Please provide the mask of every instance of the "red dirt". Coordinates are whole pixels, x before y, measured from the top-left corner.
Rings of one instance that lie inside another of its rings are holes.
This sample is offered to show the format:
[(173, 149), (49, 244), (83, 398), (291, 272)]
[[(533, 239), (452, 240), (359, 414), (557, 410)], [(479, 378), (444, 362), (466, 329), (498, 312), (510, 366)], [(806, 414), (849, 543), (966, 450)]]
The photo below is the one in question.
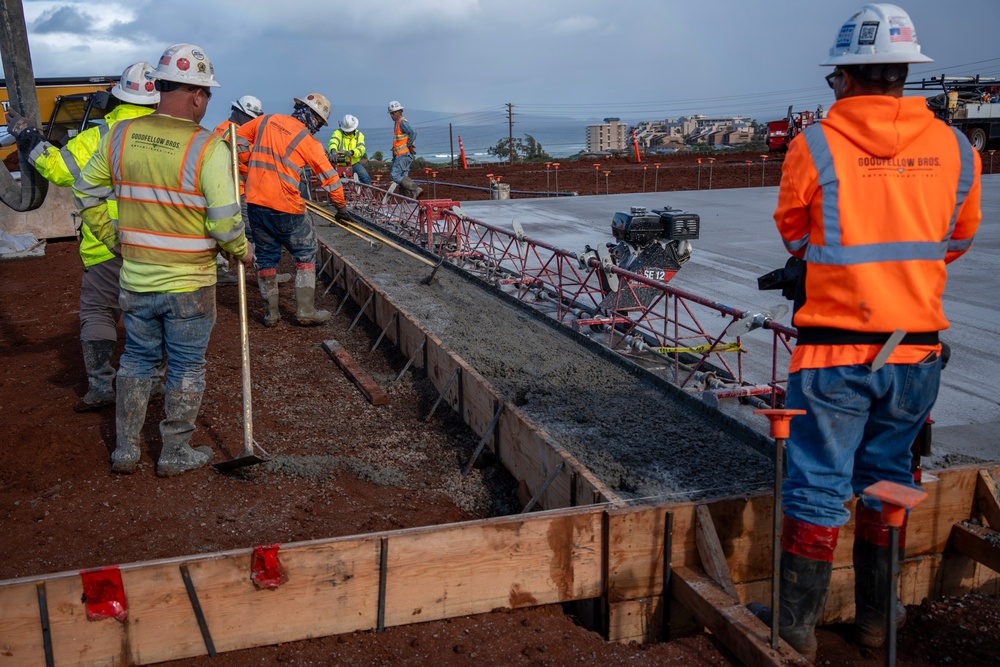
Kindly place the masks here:
[[(164, 481), (152, 473), (158, 449), (162, 401), (153, 401), (146, 423), (142, 467), (132, 476), (115, 476), (109, 472), (109, 454), (114, 445), (114, 410), (79, 415), (70, 408), (86, 385), (78, 339), (78, 293), (81, 267), (74, 242), (49, 243), (43, 259), (0, 262), (0, 416), (0, 515), (6, 538), (0, 542), (0, 580), (181, 555), (459, 521), (513, 511), (514, 483), (492, 467), (474, 471), (468, 484), (459, 483), (458, 472), (478, 440), (450, 411), (441, 408), (430, 422), (422, 422), (437, 394), (420, 376), (409, 373), (389, 389), (390, 405), (371, 407), (320, 348), (322, 341), (335, 338), (384, 387), (399, 374), (405, 361), (387, 345), (369, 353), (376, 335), (364, 318), (348, 333), (357, 308), (349, 303), (328, 327), (262, 327), (256, 320), (261, 308), (254, 278), (249, 279), (251, 356), (254, 385), (254, 429), (261, 446), (286, 456), (328, 454), (330, 467), (311, 477), (288, 476), (253, 468), (229, 478), (204, 469)], [(579, 626), (555, 605), (358, 633), (182, 661), (178, 665), (338, 664), (465, 665), (473, 664), (738, 665), (708, 634), (651, 646), (610, 644)], [(900, 637), (900, 665), (987, 664), (1000, 654), (1000, 599), (973, 598), (910, 608), (911, 620)], [(212, 446), (219, 460), (237, 454), (242, 444), (240, 361), (236, 288), (218, 290), (219, 314), (208, 353), (208, 386), (193, 444)], [(881, 653), (862, 650), (845, 639), (845, 628), (820, 630), (820, 664), (881, 666)], [(560, 189), (586, 187), (587, 171), (560, 166)], [(544, 167), (523, 167), (509, 180), (519, 188), (545, 178)], [(672, 182), (689, 177), (688, 156), (679, 157), (663, 170)], [(293, 309), (290, 285), (282, 285), (282, 310), (287, 318)], [(340, 300), (331, 293), (320, 302), (335, 311)], [(388, 470), (400, 472), (389, 484), (379, 475)]]

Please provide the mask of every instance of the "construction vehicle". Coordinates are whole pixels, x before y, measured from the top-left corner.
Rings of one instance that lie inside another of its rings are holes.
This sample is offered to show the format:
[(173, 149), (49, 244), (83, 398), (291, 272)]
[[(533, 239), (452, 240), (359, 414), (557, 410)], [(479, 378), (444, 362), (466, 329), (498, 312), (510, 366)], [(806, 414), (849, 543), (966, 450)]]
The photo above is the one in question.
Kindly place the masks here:
[[(54, 78), (35, 79), (35, 92), (37, 96), (40, 116), (44, 119), (41, 131), (46, 141), (61, 147), (71, 138), (103, 118), (109, 95), (108, 90), (118, 81), (119, 76), (102, 76)], [(7, 124), (6, 115), (9, 105), (6, 79), (0, 79), (0, 103), (4, 111), (3, 125)], [(11, 144), (0, 149), (0, 158), (4, 158), (16, 151), (16, 147)]]
[(985, 151), (989, 142), (1000, 139), (1000, 84), (995, 77), (967, 76), (948, 76), (942, 75), (917, 82), (907, 82), (905, 89), (922, 91), (939, 90), (939, 94), (927, 98), (928, 108), (940, 119), (950, 125), (957, 128), (965, 134), (974, 148), (981, 153)]
[(781, 120), (772, 121), (767, 124), (767, 146), (769, 152), (784, 152), (793, 138), (810, 126), (822, 118), (822, 108), (820, 107), (817, 112), (809, 111), (794, 112), (793, 107), (789, 106), (786, 118)]

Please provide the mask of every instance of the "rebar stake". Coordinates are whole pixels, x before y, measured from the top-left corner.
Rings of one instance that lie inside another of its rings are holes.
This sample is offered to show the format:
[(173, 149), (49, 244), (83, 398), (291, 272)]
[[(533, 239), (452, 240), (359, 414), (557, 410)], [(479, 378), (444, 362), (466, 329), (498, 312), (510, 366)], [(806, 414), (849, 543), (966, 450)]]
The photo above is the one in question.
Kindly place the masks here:
[(782, 511), (781, 504), (782, 498), (783, 460), (783, 452), (785, 441), (789, 437), (791, 417), (806, 414), (806, 410), (788, 409), (762, 409), (753, 412), (764, 415), (770, 420), (770, 435), (775, 441), (775, 464), (772, 548), (772, 591), (771, 614), (771, 647), (776, 650), (779, 648), (780, 573), (780, 545), (782, 530)]

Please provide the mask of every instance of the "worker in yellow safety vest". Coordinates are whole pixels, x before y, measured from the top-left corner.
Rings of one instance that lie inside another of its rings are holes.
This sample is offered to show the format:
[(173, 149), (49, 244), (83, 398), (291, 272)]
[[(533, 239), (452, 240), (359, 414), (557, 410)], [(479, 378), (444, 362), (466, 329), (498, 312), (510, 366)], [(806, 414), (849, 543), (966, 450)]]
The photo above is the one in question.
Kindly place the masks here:
[[(86, 165), (73, 188), (85, 223), (100, 241), (123, 256), (120, 302), (124, 313), (126, 343), (118, 375), (116, 415), (116, 446), (111, 458), (113, 471), (126, 474), (135, 471), (141, 454), (139, 438), (145, 420), (149, 392), (165, 349), (168, 365), (164, 406), (165, 418), (160, 424), (162, 446), (156, 466), (156, 475), (168, 477), (204, 466), (213, 458), (211, 448), (190, 446), (205, 387), (205, 353), (216, 318), (215, 257), (220, 249), (250, 266), (254, 252), (246, 237), (232, 171), (232, 155), (224, 143), (200, 125), (217, 82), (210, 59), (197, 45), (179, 44), (166, 49), (152, 74), (162, 98), (155, 114), (119, 123), (102, 139), (92, 159)], [(117, 226), (108, 215), (105, 202), (113, 193), (118, 201), (119, 217)]]
[[(80, 253), (84, 268), (80, 289), (80, 334), (83, 358), (88, 380), (88, 391), (72, 405), (76, 412), (96, 411), (116, 404), (113, 383), (116, 373), (112, 361), (117, 339), (117, 323), (121, 316), (119, 301), (119, 278), (122, 262), (83, 225), (80, 230)], [(138, 62), (125, 69), (119, 82), (111, 89), (105, 108), (104, 123), (89, 128), (69, 140), (61, 149), (44, 140), (37, 128), (30, 127), (20, 116), (15, 128), (20, 148), (27, 153), (29, 161), (42, 176), (54, 184), (63, 187), (71, 186), (95, 151), (101, 138), (119, 122), (147, 115), (153, 111), (160, 98), (151, 78), (152, 66), (146, 62)], [(117, 203), (112, 197), (108, 202), (108, 212), (112, 219), (117, 219)]]
[(392, 163), (390, 173), (391, 180), (398, 185), (402, 193), (415, 199), (420, 197), (423, 190), (412, 181), (408, 175), (416, 150), (414, 144), (417, 133), (403, 116), (403, 107), (400, 102), (393, 100), (388, 104), (388, 111), (394, 123), (394, 129), (392, 151)]
[(364, 134), (358, 129), (359, 121), (354, 115), (346, 114), (340, 122), (340, 127), (334, 131), (328, 143), (328, 157), (333, 165), (343, 165), (351, 167), (354, 174), (360, 182), (369, 186), (372, 182), (366, 168), (367, 159)]

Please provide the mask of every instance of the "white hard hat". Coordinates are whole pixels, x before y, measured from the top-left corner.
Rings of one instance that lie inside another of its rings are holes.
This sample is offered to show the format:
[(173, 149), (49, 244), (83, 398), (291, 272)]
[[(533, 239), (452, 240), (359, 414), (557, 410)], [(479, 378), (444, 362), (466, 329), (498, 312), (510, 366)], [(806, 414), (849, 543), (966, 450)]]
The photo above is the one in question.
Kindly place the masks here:
[(183, 83), (201, 87), (216, 87), (220, 85), (215, 79), (213, 65), (201, 48), (191, 44), (177, 44), (165, 50), (158, 63), (153, 74), (154, 79)]
[(124, 70), (120, 80), (111, 90), (111, 94), (123, 102), (141, 105), (150, 105), (159, 103), (160, 95), (156, 89), (152, 79), (153, 67), (147, 62), (141, 61), (131, 65)]
[(346, 114), (341, 121), (341, 129), (345, 132), (349, 133), (354, 131), (358, 128), (359, 123), (358, 119), (354, 116), (350, 114)]
[(250, 116), (255, 118), (263, 114), (262, 102), (257, 97), (250, 95), (246, 95), (241, 97), (236, 101), (232, 103), (232, 107), (237, 109), (245, 113)]
[(328, 123), (330, 112), (330, 104), (328, 100), (324, 95), (317, 93), (311, 93), (303, 98), (293, 98), (295, 102), (304, 104), (314, 111), (322, 120), (324, 125)]
[(847, 20), (840, 29), (834, 45), (829, 52), (829, 57), (820, 64), (831, 66), (842, 66), (877, 64), (898, 64), (934, 62), (922, 53), (912, 21), (906, 11), (893, 4), (867, 4)]
[(400, 102), (394, 100), (389, 103), (388, 108), (388, 113), (392, 113), (396, 111), (402, 111), (403, 107)]

